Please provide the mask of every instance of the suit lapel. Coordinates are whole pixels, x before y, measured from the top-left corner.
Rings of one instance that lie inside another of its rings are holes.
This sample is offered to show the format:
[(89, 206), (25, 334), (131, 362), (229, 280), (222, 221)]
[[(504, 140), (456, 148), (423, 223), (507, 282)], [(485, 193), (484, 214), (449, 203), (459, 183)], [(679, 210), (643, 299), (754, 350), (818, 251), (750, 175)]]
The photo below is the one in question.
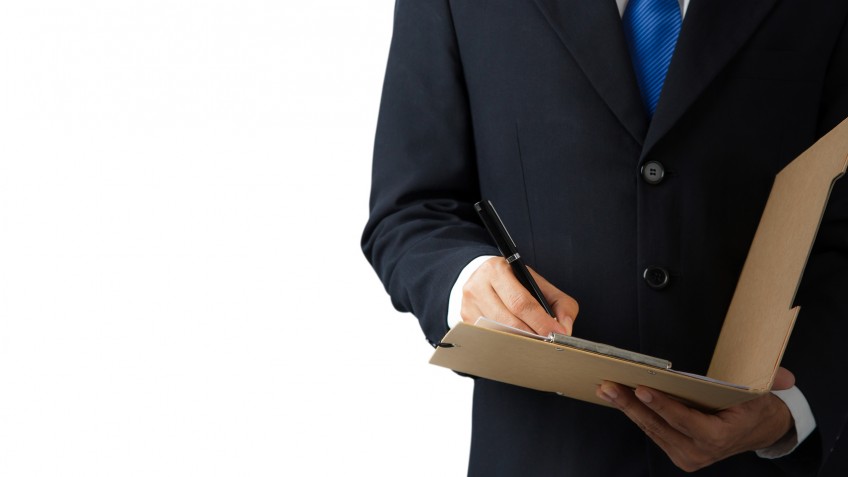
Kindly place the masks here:
[(648, 126), (645, 110), (642, 104), (631, 61), (624, 37), (619, 14), (614, 0), (535, 0), (538, 7), (597, 91), (615, 115), (639, 144), (643, 144)]
[(646, 156), (661, 138), (667, 133), (736, 53), (747, 41), (778, 0), (693, 0), (684, 20), (678, 42), (655, 114), (651, 122), (643, 148), (642, 159)]

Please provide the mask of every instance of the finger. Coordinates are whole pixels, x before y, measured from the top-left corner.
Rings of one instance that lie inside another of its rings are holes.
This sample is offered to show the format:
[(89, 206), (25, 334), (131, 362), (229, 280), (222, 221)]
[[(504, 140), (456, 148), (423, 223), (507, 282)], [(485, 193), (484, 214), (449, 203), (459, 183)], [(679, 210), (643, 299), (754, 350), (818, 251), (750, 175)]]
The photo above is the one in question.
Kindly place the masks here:
[[(537, 333), (534, 329), (511, 312), (502, 301), (501, 298), (491, 285), (480, 295), (480, 300), (477, 301), (480, 315), (503, 324), (528, 332)], [(554, 321), (549, 318), (550, 321)]]
[(682, 435), (687, 436), (691, 442), (691, 446), (679, 449), (678, 460), (674, 462), (683, 468), (697, 469), (740, 452), (769, 447), (789, 431), (791, 418), (787, 408), (783, 417), (763, 419), (763, 415), (758, 409), (768, 404), (768, 399), (784, 404), (780, 399), (770, 394), (724, 410), (714, 415), (700, 412), (685, 405), (658, 391), (639, 386), (634, 393), (640, 401)]
[(463, 300), (460, 310), (460, 314), (462, 321), (470, 324), (474, 324), (479, 317), (483, 316), (483, 315), (479, 308), (469, 301)]
[(707, 434), (707, 429), (718, 424), (716, 417), (702, 413), (685, 405), (663, 393), (640, 385), (634, 392), (634, 396), (652, 411), (658, 415), (670, 426), (681, 434), (697, 440)]
[(612, 404), (620, 410), (673, 459), (677, 457), (681, 448), (692, 445), (691, 439), (679, 433), (668, 425), (664, 420), (637, 399), (636, 399), (632, 390), (611, 382), (604, 381), (595, 393), (601, 398)]
[[(463, 306), (468, 305), (469, 313), (475, 313), (478, 309), (480, 315), (516, 328), (546, 336), (552, 332), (567, 333), (567, 329), (549, 316), (530, 293), (516, 278), (511, 267), (503, 258), (493, 257), (482, 264), (472, 275), (463, 287)], [(469, 319), (477, 320), (472, 315)]]
[(492, 281), (492, 285), (502, 304), (510, 313), (528, 326), (539, 335), (546, 336), (553, 332), (566, 334), (570, 331), (548, 314), (529, 291), (522, 285), (514, 275), (506, 263), (507, 273), (498, 273)]
[(524, 331), (533, 332), (531, 328), (509, 311), (493, 288), (491, 282), (500, 274), (512, 274), (511, 269), (502, 257), (495, 257), (480, 265), (462, 287), (462, 298), (460, 313), (463, 321), (473, 324), (481, 316)]
[(568, 332), (566, 334), (571, 335), (573, 330), (573, 325), (579, 312), (579, 306), (576, 300), (556, 287), (528, 266), (528, 268), (531, 274), (538, 284), (540, 289), (553, 310), (558, 320)]
[[(634, 391), (614, 383), (604, 382), (599, 388), (599, 392), (603, 398), (608, 400), (625, 413), (655, 443), (664, 451), (676, 466), (688, 472), (696, 471), (717, 461), (697, 447), (697, 443), (691, 438), (681, 433), (672, 427), (661, 417), (637, 398)], [(609, 395), (610, 391), (614, 394), (614, 398)]]
[(788, 370), (786, 368), (780, 367), (775, 377), (774, 382), (772, 386), (772, 390), (784, 390), (792, 388), (795, 384), (795, 378), (793, 374)]

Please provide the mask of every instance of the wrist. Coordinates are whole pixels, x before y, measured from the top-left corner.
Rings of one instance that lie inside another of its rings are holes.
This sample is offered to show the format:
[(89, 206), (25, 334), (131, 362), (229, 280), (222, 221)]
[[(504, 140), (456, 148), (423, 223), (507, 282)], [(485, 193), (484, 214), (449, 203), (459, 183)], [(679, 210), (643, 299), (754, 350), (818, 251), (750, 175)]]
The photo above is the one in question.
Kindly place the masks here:
[(816, 427), (816, 423), (808, 402), (801, 391), (796, 387), (783, 390), (773, 390), (771, 394), (781, 400), (788, 408), (791, 415), (791, 430), (785, 434), (772, 445), (768, 447), (757, 450), (756, 454), (761, 458), (774, 459), (782, 457), (794, 452), (797, 447), (808, 438)]
[(761, 445), (756, 448), (758, 449), (773, 448), (791, 440), (792, 442), (796, 441), (796, 432), (794, 420), (791, 411), (784, 401), (770, 393), (768, 397), (770, 404), (774, 432), (770, 433), (769, 438)]
[(772, 394), (768, 394), (769, 406), (769, 417), (768, 422), (772, 423), (767, 438), (757, 445), (755, 451), (760, 457), (769, 458), (775, 458), (790, 452), (798, 445), (798, 434), (795, 428), (795, 421), (792, 416), (792, 412), (783, 400)]
[(454, 284), (449, 295), (447, 321), (448, 327), (452, 328), (462, 321), (461, 313), (462, 297), (462, 287), (477, 268), (493, 256), (486, 255), (477, 257), (469, 262), (461, 271)]

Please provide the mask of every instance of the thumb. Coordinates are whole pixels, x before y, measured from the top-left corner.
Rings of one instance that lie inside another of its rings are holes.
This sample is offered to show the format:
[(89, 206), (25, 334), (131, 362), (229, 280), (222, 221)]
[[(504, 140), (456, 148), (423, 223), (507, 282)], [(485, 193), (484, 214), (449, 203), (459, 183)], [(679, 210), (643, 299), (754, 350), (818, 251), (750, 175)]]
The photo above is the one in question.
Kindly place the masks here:
[(772, 388), (772, 390), (785, 390), (790, 388), (795, 385), (795, 378), (793, 374), (788, 370), (786, 368), (780, 367), (776, 375)]
[(574, 322), (579, 311), (579, 305), (576, 300), (556, 287), (543, 277), (537, 273), (532, 268), (528, 267), (533, 276), (551, 307), (558, 321), (565, 330), (565, 334), (570, 335), (572, 334)]

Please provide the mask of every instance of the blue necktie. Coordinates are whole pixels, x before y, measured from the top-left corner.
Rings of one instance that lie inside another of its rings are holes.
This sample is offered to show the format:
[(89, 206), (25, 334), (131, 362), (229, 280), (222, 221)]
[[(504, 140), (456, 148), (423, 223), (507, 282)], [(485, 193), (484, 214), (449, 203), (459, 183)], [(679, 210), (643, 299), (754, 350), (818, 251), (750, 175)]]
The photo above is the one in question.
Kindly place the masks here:
[(628, 43), (642, 97), (650, 116), (654, 114), (681, 27), (682, 20), (679, 0), (630, 0), (623, 15), (624, 32)]

